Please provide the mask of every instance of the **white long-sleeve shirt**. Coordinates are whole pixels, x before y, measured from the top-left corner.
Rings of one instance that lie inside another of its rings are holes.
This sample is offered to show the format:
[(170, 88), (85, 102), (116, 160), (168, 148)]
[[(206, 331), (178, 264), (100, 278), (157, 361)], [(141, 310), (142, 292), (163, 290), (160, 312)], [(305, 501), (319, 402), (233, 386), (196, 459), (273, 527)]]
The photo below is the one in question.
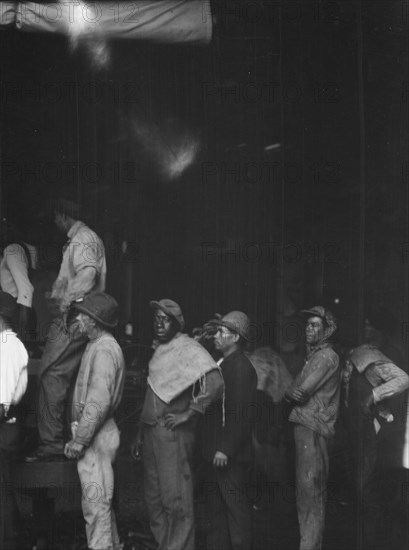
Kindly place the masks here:
[(26, 349), (15, 333), (10, 329), (3, 329), (0, 333), (0, 404), (4, 406), (6, 410), (13, 404), (17, 404), (21, 399), (26, 391), (28, 378), (27, 372), (28, 356)]
[[(26, 253), (22, 246), (16, 242), (7, 246), (4, 250), (0, 263), (0, 285), (2, 290), (10, 294), (17, 299), (17, 303), (31, 308), (32, 304), (34, 288), (29, 279), (28, 272), (29, 265)], [(25, 243), (30, 255), (32, 268), (36, 270), (37, 264), (37, 249), (32, 245)]]

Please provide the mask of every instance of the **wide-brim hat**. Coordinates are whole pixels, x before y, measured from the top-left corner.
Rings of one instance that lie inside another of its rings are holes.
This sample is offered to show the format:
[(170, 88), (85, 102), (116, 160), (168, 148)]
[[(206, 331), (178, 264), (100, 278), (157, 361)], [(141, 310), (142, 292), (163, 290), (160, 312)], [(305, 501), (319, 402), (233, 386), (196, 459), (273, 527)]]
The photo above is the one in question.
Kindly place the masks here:
[(158, 301), (153, 300), (149, 302), (150, 307), (154, 309), (159, 309), (169, 316), (176, 320), (179, 325), (181, 332), (185, 328), (185, 323), (181, 308), (176, 302), (170, 299), (162, 299)]
[(103, 292), (95, 291), (87, 295), (81, 300), (74, 302), (74, 308), (78, 311), (88, 315), (104, 327), (113, 328), (117, 326), (118, 322), (118, 316), (119, 306), (115, 299), (111, 296)]

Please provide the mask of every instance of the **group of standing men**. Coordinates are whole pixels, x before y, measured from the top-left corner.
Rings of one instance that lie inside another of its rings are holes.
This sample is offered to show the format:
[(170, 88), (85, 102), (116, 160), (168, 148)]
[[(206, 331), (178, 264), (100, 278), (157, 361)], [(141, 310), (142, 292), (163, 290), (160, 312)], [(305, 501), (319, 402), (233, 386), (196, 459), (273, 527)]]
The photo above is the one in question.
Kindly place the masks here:
[[(131, 451), (135, 459), (144, 458), (144, 489), (151, 529), (160, 550), (195, 550), (195, 534), (193, 492), (193, 451), (200, 421), (201, 445), (205, 467), (203, 490), (208, 519), (207, 550), (252, 550), (252, 511), (245, 492), (247, 470), (252, 460), (253, 408), (256, 402), (257, 374), (243, 347), (249, 339), (250, 320), (244, 312), (234, 311), (211, 322), (215, 352), (222, 357), (218, 363), (201, 344), (184, 333), (185, 322), (180, 306), (171, 299), (150, 302), (153, 311), (154, 351), (149, 364), (148, 385), (138, 430)], [(100, 238), (79, 219), (78, 205), (60, 198), (54, 205), (55, 224), (70, 238), (64, 247), (61, 268), (48, 299), (56, 314), (49, 331), (39, 373), (38, 417), (39, 445), (26, 459), (28, 463), (66, 458), (77, 459), (80, 482), (98, 494), (83, 490), (82, 502), (89, 550), (117, 550), (121, 548), (112, 507), (114, 481), (112, 466), (119, 444), (119, 434), (113, 415), (121, 399), (124, 380), (124, 361), (121, 349), (111, 333), (118, 322), (118, 304), (105, 291), (106, 265), (104, 247)], [(340, 361), (331, 340), (337, 328), (336, 320), (327, 308), (316, 306), (302, 312), (306, 317), (306, 358), (302, 369), (285, 394), (290, 421), (293, 425), (296, 454), (297, 507), (300, 530), (300, 550), (321, 550), (325, 521), (325, 506), (329, 461), (328, 444), (334, 434), (340, 403), (342, 372)], [(409, 377), (374, 346), (361, 346), (350, 354), (347, 364), (347, 394), (357, 395), (357, 389), (364, 379), (367, 391), (360, 397), (359, 410), (368, 420), (362, 424), (370, 443), (366, 452), (376, 455), (376, 437), (382, 417), (390, 422), (391, 416), (383, 404), (384, 399), (403, 392), (409, 385)], [(18, 292), (10, 285), (11, 293), (0, 293), (0, 331), (7, 331), (7, 339), (2, 337), (1, 378), (0, 437), (14, 423), (13, 406), (20, 400), (27, 383), (27, 353), (10, 327), (15, 308), (20, 304)], [(75, 379), (71, 416), (71, 437), (65, 445), (64, 412), (70, 386)], [(373, 472), (368, 466), (368, 457), (361, 457), (361, 494), (364, 500)], [(2, 476), (6, 475), (9, 456), (2, 446)], [(5, 537), (5, 514), (0, 512), (0, 536)], [(4, 368), (12, 356), (16, 366)], [(26, 265), (29, 259), (24, 249)]]
[[(51, 206), (56, 225), (69, 239), (64, 247), (60, 271), (48, 298), (54, 317), (47, 335), (47, 339), (38, 374), (37, 420), (39, 439), (38, 447), (24, 459), (29, 463), (68, 458), (77, 460), (77, 468), (82, 487), (82, 504), (89, 550), (116, 550), (122, 548), (118, 536), (112, 502), (114, 484), (112, 464), (119, 446), (119, 432), (113, 417), (114, 412), (121, 400), (124, 380), (124, 360), (121, 349), (111, 333), (118, 323), (118, 303), (105, 292), (106, 263), (103, 243), (96, 233), (79, 220), (79, 207), (71, 201), (59, 198)], [(30, 260), (25, 242), (4, 250), (0, 271), (2, 288), (9, 290), (0, 294), (0, 328), (2, 332), (1, 377), (1, 388), (8, 388), (1, 395), (1, 412), (0, 437), (11, 424), (16, 425), (16, 418), (9, 414), (26, 389), (28, 354), (12, 328), (17, 312), (24, 315), (24, 308), (31, 306), (33, 287), (27, 275)], [(2, 505), (0, 512), (0, 548), (15, 548), (15, 533), (8, 534), (5, 509)], [(65, 445), (64, 420), (68, 395), (72, 382), (75, 382), (71, 415), (71, 436)], [(7, 444), (1, 446), (2, 476), (7, 470), (13, 448), (8, 437)]]
[[(198, 344), (183, 334), (184, 322), (180, 306), (171, 300), (153, 301), (156, 349), (149, 365), (148, 386), (139, 429), (132, 448), (134, 458), (144, 457), (145, 495), (151, 528), (160, 550), (194, 550), (194, 533), (192, 451), (198, 419), (201, 415), (202, 453), (206, 465), (203, 483), (203, 494), (207, 515), (207, 550), (252, 550), (253, 541), (251, 508), (246, 497), (247, 469), (252, 460), (252, 437), (257, 376), (252, 364), (243, 350), (243, 345), (249, 337), (249, 319), (243, 312), (234, 311), (212, 322), (214, 349), (223, 357), (217, 366)], [(359, 427), (359, 449), (355, 449), (356, 457), (355, 471), (362, 527), (356, 545), (361, 550), (374, 550), (379, 542), (374, 536), (379, 518), (372, 511), (377, 508), (373, 489), (379, 443), (378, 434), (382, 418), (391, 421), (391, 415), (385, 405), (385, 399), (402, 394), (409, 386), (409, 376), (373, 345), (367, 343), (349, 352), (345, 370), (333, 344), (333, 338), (338, 324), (332, 313), (321, 305), (302, 311), (305, 317), (306, 356), (302, 369), (284, 395), (295, 442), (296, 497), (300, 534), (300, 550), (321, 550), (324, 531), (330, 448), (339, 414), (342, 389), (346, 407)]]

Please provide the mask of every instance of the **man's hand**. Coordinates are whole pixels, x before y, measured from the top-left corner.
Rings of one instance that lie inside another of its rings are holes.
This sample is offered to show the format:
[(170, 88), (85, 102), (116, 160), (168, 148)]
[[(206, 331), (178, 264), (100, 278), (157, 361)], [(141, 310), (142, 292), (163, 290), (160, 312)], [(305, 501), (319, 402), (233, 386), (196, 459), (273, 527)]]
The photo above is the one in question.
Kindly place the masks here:
[(142, 457), (143, 439), (143, 435), (141, 430), (139, 430), (136, 436), (131, 444), (131, 456), (136, 460), (140, 460)]
[(81, 444), (73, 440), (70, 440), (65, 446), (64, 453), (66, 457), (70, 459), (74, 459), (78, 460), (79, 459), (83, 456), (85, 452), (85, 448), (83, 444)]
[(224, 453), (220, 451), (216, 451), (216, 452), (213, 459), (213, 465), (216, 467), (226, 467), (228, 462), (228, 457)]
[(50, 313), (53, 318), (60, 316), (59, 302), (58, 301), (52, 294), (51, 292), (45, 292), (45, 297), (48, 308)]
[(170, 413), (165, 416), (165, 425), (167, 429), (171, 429), (173, 430), (178, 426), (186, 422), (191, 418), (193, 411), (192, 412), (190, 408), (189, 410), (183, 413)]
[(303, 404), (307, 402), (308, 400), (308, 396), (306, 392), (300, 388), (294, 387), (290, 387), (285, 394), (285, 396), (289, 401), (293, 401), (299, 404)]

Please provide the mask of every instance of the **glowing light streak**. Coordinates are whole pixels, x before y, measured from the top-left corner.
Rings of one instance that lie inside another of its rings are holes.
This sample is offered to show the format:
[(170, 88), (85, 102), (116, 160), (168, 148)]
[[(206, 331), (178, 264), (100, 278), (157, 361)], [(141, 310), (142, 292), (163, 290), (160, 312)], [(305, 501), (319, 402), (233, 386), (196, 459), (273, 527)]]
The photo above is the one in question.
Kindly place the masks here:
[(80, 0), (70, 3), (70, 16), (67, 21), (67, 28), (70, 39), (71, 52), (77, 50), (81, 44), (84, 46), (86, 53), (93, 68), (100, 69), (108, 66), (110, 61), (110, 53), (107, 41), (102, 34), (98, 23), (99, 17), (96, 4), (85, 3)]
[(163, 124), (167, 126), (168, 132), (163, 131), (156, 125), (145, 124), (134, 118), (132, 127), (135, 135), (140, 143), (144, 148), (146, 152), (158, 167), (160, 172), (164, 178), (171, 180), (179, 178), (194, 161), (200, 148), (199, 140), (193, 136), (188, 132), (177, 132), (172, 121), (168, 121)]

